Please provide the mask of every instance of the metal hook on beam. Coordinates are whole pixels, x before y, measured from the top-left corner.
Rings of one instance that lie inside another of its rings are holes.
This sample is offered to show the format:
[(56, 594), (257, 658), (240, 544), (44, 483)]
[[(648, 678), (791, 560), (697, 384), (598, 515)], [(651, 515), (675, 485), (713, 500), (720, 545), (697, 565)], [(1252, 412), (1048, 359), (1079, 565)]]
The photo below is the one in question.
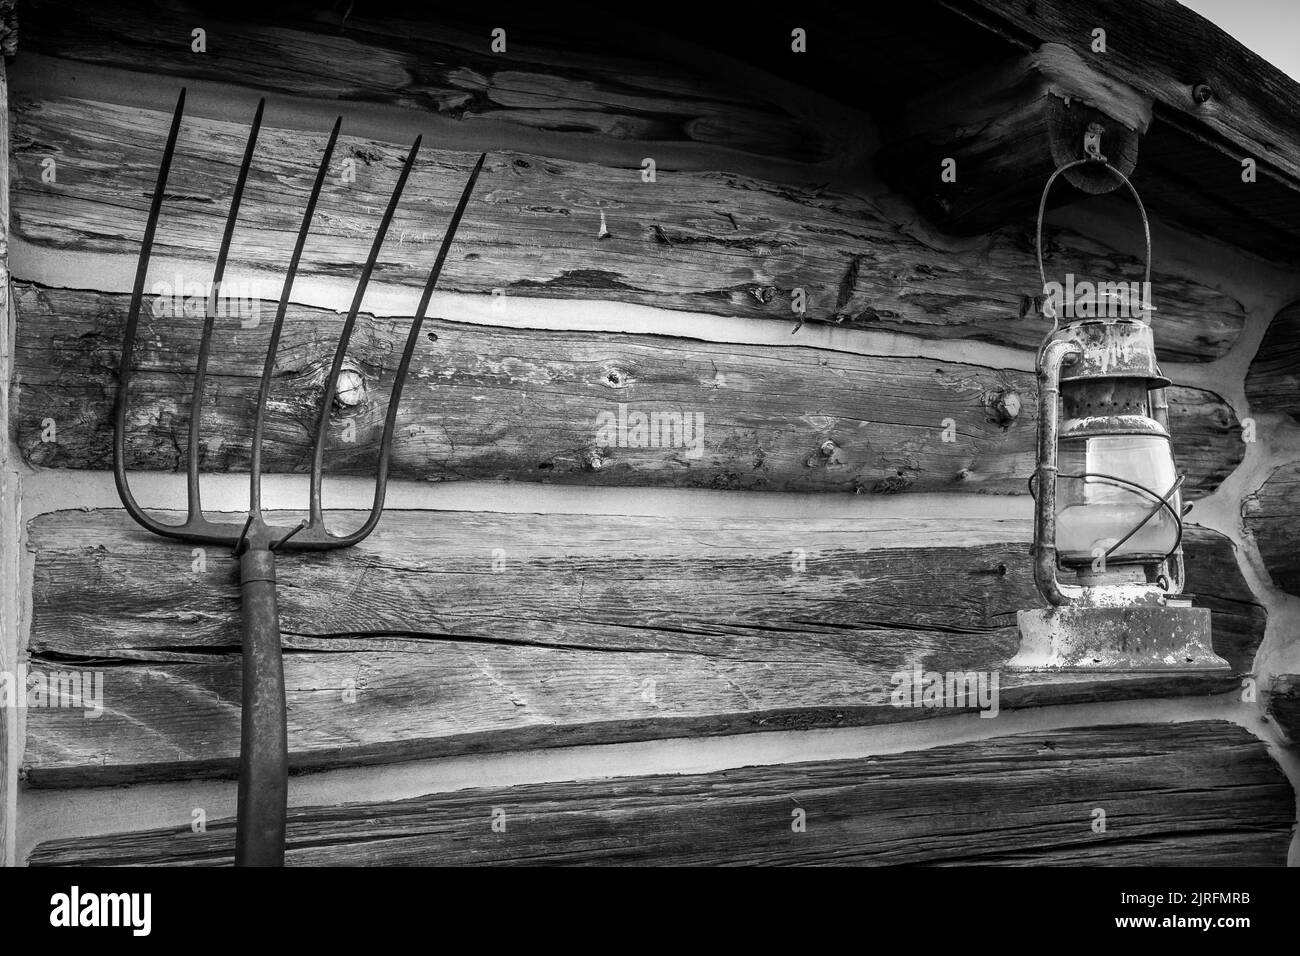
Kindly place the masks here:
[(1083, 147), (1086, 158), (1093, 161), (1107, 162), (1106, 156), (1101, 153), (1101, 138), (1103, 130), (1101, 124), (1093, 122), (1089, 124), (1083, 138)]

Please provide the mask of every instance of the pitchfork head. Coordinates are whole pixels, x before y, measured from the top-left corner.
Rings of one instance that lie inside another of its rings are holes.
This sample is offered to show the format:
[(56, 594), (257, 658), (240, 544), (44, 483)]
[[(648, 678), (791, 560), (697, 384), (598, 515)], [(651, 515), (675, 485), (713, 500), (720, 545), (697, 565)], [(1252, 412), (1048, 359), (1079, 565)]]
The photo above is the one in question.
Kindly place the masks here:
[(123, 505), (134, 520), (155, 534), (194, 542), (234, 546), (237, 552), (252, 548), (322, 550), (345, 547), (365, 539), (379, 521), (384, 503), (391, 446), (401, 392), (432, 294), (486, 156), (479, 157), (462, 192), (425, 285), (393, 383), (379, 453), (373, 506), (361, 528), (344, 536), (331, 533), (325, 526), (321, 503), (322, 472), (330, 410), (357, 315), (381, 247), (421, 144), (418, 136), (405, 159), (363, 267), (324, 388), (312, 461), (308, 517), (295, 526), (275, 527), (263, 520), (261, 505), (261, 459), (264, 422), (277, 348), (293, 284), (343, 118), (336, 120), (320, 162), (286, 274), (273, 325), (259, 389), (252, 439), (250, 470), (250, 510), (243, 524), (208, 520), (201, 508), (198, 455), (201, 404), (211, 341), (226, 262), (261, 123), (265, 101), (259, 102), (238, 174), (206, 304), (191, 403), (187, 468), (187, 518), (183, 524), (160, 523), (139, 507), (129, 488), (125, 465), (126, 416), (133, 350), (154, 237), (184, 110), (185, 90), (180, 90), (147, 219), (126, 325), (115, 409), (114, 476)]

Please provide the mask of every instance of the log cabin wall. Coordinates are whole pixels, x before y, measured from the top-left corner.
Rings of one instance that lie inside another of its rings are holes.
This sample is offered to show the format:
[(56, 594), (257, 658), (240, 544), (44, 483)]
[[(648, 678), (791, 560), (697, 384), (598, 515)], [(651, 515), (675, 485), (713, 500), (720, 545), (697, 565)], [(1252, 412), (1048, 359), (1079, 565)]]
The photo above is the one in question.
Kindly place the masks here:
[[(188, 397), (202, 303), (256, 99), (270, 97), (225, 281), (238, 303), (218, 324), (202, 415), (205, 506), (232, 515), (244, 510), (253, 399), (279, 285), (315, 165), (336, 112), (344, 122), (279, 347), (266, 444), (267, 505), (290, 516), (303, 505), (313, 410), (365, 250), (410, 139), (425, 138), (349, 350), (350, 389), (334, 407), (325, 503), (346, 513), (368, 508), (371, 472), (400, 343), (461, 183), (481, 150), (488, 158), (439, 288), (400, 408), (388, 508), (375, 535), (351, 551), (286, 556), (279, 571), (289, 709), (291, 862), (1053, 862), (1285, 864), (1293, 836), (1300, 662), (1293, 540), (1300, 433), (1278, 381), (1295, 367), (1251, 365), (1267, 335), (1292, 343), (1300, 274), (1255, 253), (1156, 218), (1157, 348), (1169, 376), (1176, 455), (1187, 476), (1189, 589), (1213, 614), (1215, 647), (1235, 672), (1062, 682), (1001, 673), (999, 713), (893, 706), (899, 672), (997, 672), (1017, 648), (1016, 610), (1039, 605), (1028, 556), (1036, 420), (1035, 349), (1043, 337), (1030, 218), (960, 238), (938, 230), (875, 175), (882, 134), (870, 112), (627, 24), (570, 32), (528, 20), (384, 16), (311, 9), (241, 18), (175, 2), (142, 7), (63, 0), (24, 5), (20, 54), (10, 63), (10, 266), (15, 323), (9, 408), (23, 603), (6, 657), (50, 678), (102, 680), (102, 710), (32, 707), (7, 713), (10, 852), (19, 864), (231, 862), (240, 693), (237, 571), (229, 554), (150, 537), (124, 515), (109, 471), (119, 346), (147, 205), (178, 88), (188, 87), (188, 107), (154, 255), (128, 420), (136, 497), (161, 512), (183, 507)], [(1052, 213), (1048, 269), (1108, 279), (1141, 267), (1131, 209), (1111, 197)], [(674, 425), (639, 440), (634, 415)]]

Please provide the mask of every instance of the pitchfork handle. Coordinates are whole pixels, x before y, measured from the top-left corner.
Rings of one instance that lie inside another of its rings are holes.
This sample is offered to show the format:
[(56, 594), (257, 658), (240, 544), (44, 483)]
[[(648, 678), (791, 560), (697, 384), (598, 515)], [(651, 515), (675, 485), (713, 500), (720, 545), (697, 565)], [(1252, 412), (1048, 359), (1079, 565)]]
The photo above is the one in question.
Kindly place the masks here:
[(241, 752), (238, 787), (236, 866), (283, 866), (287, 791), (287, 751), (286, 706), (276, 593), (274, 552), (265, 546), (250, 548), (241, 555), (243, 681), (241, 728)]

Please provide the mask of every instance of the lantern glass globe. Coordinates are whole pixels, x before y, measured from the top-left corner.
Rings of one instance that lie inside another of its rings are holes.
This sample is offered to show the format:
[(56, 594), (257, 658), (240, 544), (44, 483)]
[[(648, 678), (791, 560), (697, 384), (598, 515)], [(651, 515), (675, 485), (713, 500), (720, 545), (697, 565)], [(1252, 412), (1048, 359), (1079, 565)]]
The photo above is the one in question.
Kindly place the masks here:
[[(1060, 559), (1067, 566), (1091, 565), (1138, 524), (1174, 484), (1176, 479), (1175, 466), (1169, 439), (1161, 435), (1111, 435), (1064, 438), (1059, 445), (1056, 542)], [(1175, 493), (1168, 502), (1172, 510), (1163, 507), (1106, 559), (1108, 564), (1130, 564), (1162, 561), (1176, 545), (1178, 522), (1174, 515), (1181, 514), (1181, 494)]]

